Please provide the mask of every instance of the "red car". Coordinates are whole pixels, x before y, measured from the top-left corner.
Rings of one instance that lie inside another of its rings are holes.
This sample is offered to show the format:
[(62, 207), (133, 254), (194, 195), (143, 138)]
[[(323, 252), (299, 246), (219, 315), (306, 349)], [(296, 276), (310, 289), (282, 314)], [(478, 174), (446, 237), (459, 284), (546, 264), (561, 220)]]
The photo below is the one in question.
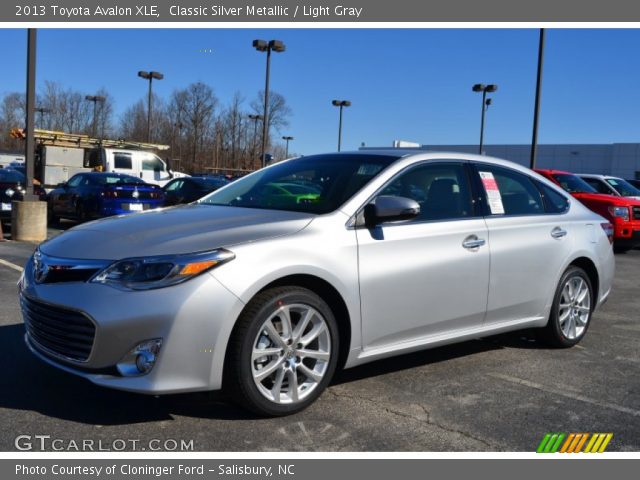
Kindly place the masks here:
[(535, 169), (535, 171), (557, 184), (592, 210), (609, 220), (614, 227), (614, 249), (618, 252), (624, 252), (640, 245), (640, 201), (624, 197), (601, 194), (578, 176), (567, 171)]

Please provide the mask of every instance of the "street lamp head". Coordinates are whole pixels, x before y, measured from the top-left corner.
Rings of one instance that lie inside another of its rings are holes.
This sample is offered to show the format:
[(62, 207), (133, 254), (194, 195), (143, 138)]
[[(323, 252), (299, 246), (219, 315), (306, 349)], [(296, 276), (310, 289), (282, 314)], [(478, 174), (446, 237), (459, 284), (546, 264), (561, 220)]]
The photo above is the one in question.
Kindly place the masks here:
[(271, 40), (269, 43), (269, 48), (270, 46), (271, 50), (279, 53), (285, 51), (286, 47), (282, 41), (278, 40)]
[(145, 71), (139, 71), (138, 74), (138, 76), (145, 79), (149, 79), (150, 77), (150, 73)]
[(105, 102), (106, 100), (107, 99), (103, 96), (99, 96), (87, 95), (85, 98), (86, 100), (94, 102)]
[(254, 48), (258, 51), (263, 52), (267, 50), (268, 46), (268, 42), (264, 40), (262, 40), (256, 39), (258, 40), (254, 40), (252, 44)]
[(248, 117), (249, 119), (257, 121), (258, 120), (262, 120), (264, 116), (260, 115), (249, 114)]
[(483, 84), (475, 84), (474, 86), (473, 84), (472, 90), (475, 92), (482, 92), (485, 90), (486, 86)]
[(151, 71), (150, 74), (151, 78), (159, 80), (161, 80), (165, 77), (164, 76), (162, 73), (154, 71)]
[(347, 107), (351, 106), (351, 101), (347, 100), (333, 100), (331, 104), (337, 107)]
[(498, 87), (496, 84), (490, 84), (488, 85), (487, 85), (485, 90), (489, 93), (497, 91)]
[(288, 141), (294, 140), (294, 137), (292, 136), (283, 136), (282, 139)]

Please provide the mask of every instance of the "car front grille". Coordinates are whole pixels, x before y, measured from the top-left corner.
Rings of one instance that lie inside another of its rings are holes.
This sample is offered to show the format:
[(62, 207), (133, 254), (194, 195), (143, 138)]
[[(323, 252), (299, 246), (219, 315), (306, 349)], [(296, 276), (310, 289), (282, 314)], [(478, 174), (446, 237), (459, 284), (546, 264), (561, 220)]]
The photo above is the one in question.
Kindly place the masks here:
[(640, 206), (634, 206), (633, 209), (633, 219), (636, 220), (640, 220)]
[(55, 306), (32, 299), (21, 294), (21, 307), (24, 321), (29, 338), (37, 349), (46, 354), (78, 362), (85, 362), (89, 357), (93, 346), (95, 335), (95, 325), (87, 316), (80, 312), (63, 307)]

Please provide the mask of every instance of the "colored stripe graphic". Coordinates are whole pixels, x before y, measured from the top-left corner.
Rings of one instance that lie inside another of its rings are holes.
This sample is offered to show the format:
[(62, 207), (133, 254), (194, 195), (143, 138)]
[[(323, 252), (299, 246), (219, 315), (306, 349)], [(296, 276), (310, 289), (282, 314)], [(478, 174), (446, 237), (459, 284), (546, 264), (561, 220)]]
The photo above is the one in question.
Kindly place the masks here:
[(536, 451), (538, 453), (603, 453), (613, 437), (613, 433), (569, 433), (569, 434), (552, 432), (545, 434)]

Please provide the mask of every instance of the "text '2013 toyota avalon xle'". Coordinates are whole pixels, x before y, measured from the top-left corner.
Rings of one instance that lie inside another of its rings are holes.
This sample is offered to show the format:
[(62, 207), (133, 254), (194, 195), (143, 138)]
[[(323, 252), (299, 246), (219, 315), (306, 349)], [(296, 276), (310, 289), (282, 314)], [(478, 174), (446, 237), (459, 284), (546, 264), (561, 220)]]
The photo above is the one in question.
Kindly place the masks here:
[(264, 415), (284, 415), (304, 409), (319, 396), (338, 367), (347, 368), (393, 355), (513, 330), (537, 327), (550, 344), (567, 348), (582, 340), (594, 311), (609, 296), (614, 270), (611, 225), (546, 179), (516, 164), (488, 157), (395, 150), (380, 150), (310, 156), (275, 164), (228, 185), (193, 204), (91, 222), (72, 229), (40, 245), (28, 263), (19, 284), (27, 345), (42, 360), (106, 387), (151, 394), (161, 394), (222, 389), (247, 408)]

